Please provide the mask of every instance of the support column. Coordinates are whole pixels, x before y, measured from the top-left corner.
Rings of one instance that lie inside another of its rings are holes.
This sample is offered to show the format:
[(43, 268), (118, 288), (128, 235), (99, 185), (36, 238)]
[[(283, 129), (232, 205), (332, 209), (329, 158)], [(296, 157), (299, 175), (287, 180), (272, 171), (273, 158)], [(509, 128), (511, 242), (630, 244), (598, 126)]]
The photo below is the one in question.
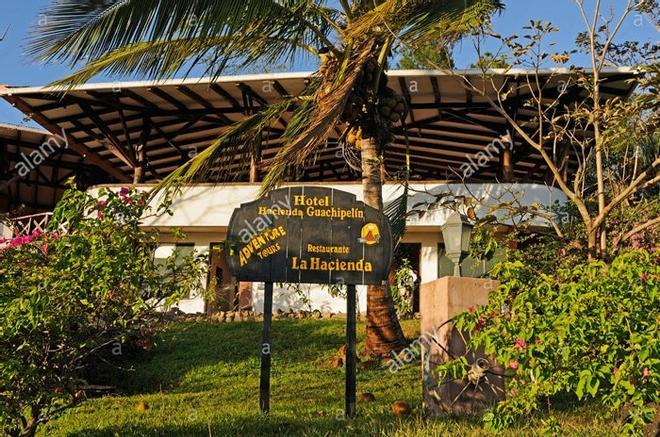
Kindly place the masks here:
[[(470, 332), (460, 332), (448, 321), (455, 315), (470, 308), (487, 304), (489, 292), (499, 286), (499, 282), (491, 279), (446, 276), (428, 283), (423, 283), (420, 287), (420, 302), (421, 322), (423, 405), (432, 415), (461, 414), (472, 414), (480, 412), (486, 407), (502, 399), (504, 391), (504, 382), (501, 376), (503, 369), (498, 364), (493, 362), (479, 350), (466, 350), (465, 340), (469, 338)], [(437, 366), (449, 359), (460, 357), (465, 356), (469, 366), (487, 367), (488, 371), (474, 383), (467, 380), (454, 380), (450, 377), (442, 381), (438, 379)]]
[(133, 182), (134, 185), (144, 182), (145, 166), (145, 149), (143, 145), (138, 145), (136, 148), (136, 157), (137, 165), (134, 169)]
[(502, 149), (500, 156), (501, 172), (501, 176), (504, 182), (512, 182), (514, 179), (514, 169), (513, 164), (512, 151), (506, 147)]

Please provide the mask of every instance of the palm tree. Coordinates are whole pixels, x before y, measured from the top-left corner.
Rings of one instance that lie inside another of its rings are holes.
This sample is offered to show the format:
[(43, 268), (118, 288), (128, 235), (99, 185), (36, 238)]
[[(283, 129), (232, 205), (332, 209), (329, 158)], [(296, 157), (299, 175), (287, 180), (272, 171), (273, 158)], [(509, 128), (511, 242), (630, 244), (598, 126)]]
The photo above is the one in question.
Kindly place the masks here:
[[(275, 158), (265, 163), (264, 192), (295, 175), (295, 170), (313, 159), (335, 129), (342, 129), (340, 144), (349, 155), (359, 158), (361, 168), (365, 203), (381, 210), (383, 206), (381, 184), (381, 152), (390, 139), (389, 128), (403, 119), (406, 111), (405, 101), (388, 87), (384, 72), (397, 44), (414, 47), (432, 41), (447, 43), (483, 24), (494, 11), (503, 8), (499, 0), (339, 0), (335, 2), (312, 0), (59, 0), (43, 12), (45, 19), (32, 33), (28, 46), (30, 54), (41, 61), (55, 61), (82, 68), (56, 83), (68, 87), (84, 82), (100, 73), (146, 76), (155, 79), (165, 79), (183, 71), (203, 69), (206, 75), (216, 78), (229, 66), (241, 68), (293, 60), (304, 54), (319, 57), (320, 68), (303, 93), (266, 107), (231, 126), (202, 153), (176, 170), (163, 182), (164, 186), (189, 181), (206, 171), (228, 168), (238, 162), (250, 162), (263, 129), (286, 113), (291, 115), (282, 137), (282, 147)], [(384, 354), (401, 348), (405, 341), (386, 287), (373, 286), (367, 292), (367, 348), (371, 353)]]

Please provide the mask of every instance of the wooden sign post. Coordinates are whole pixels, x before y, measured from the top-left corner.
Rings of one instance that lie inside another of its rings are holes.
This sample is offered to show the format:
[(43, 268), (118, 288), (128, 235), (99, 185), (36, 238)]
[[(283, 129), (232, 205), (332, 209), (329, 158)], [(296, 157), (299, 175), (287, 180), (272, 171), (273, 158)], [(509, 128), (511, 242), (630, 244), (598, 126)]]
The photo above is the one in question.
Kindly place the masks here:
[(265, 283), (264, 297), (263, 328), (262, 332), (261, 355), (260, 384), (260, 408), (263, 413), (268, 413), (270, 408), (270, 379), (271, 357), (271, 336), (272, 314), (273, 286), (272, 282)]
[(271, 327), (272, 315), (273, 283), (305, 283), (347, 285), (345, 415), (352, 418), (356, 410), (356, 285), (382, 284), (387, 279), (392, 257), (392, 238), (388, 219), (383, 213), (356, 200), (353, 194), (325, 187), (289, 187), (270, 192), (267, 196), (242, 205), (234, 211), (229, 224), (226, 252), (229, 267), (238, 281), (265, 282), (263, 330), (261, 348), (260, 408), (266, 414), (270, 408)]

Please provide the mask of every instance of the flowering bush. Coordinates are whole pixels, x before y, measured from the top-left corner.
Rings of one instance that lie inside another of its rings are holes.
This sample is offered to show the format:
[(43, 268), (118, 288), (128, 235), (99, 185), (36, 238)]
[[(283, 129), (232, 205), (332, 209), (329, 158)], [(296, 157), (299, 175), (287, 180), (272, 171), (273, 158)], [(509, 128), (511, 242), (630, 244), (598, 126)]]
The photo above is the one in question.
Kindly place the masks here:
[[(484, 417), (489, 428), (496, 430), (512, 422), (516, 417), (536, 408), (540, 399), (550, 402), (553, 395), (568, 391), (579, 400), (591, 398), (602, 404), (610, 414), (625, 409), (629, 412), (623, 427), (628, 434), (640, 433), (644, 424), (653, 419), (654, 410), (651, 405), (660, 400), (660, 348), (658, 340), (658, 323), (660, 319), (660, 253), (637, 250), (617, 256), (608, 268), (603, 262), (592, 262), (561, 268), (551, 275), (540, 273), (518, 261), (500, 264), (494, 271), (503, 284), (489, 296), (489, 305), (458, 315), (455, 321), (457, 328), (471, 332), (470, 346), (474, 348), (483, 347), (485, 351), (506, 368), (506, 398)], [(464, 359), (446, 362), (438, 368), (442, 376), (462, 377), (468, 374)]]
[[(164, 265), (156, 263), (153, 252), (157, 244), (157, 233), (144, 231), (139, 227), (140, 221), (148, 212), (146, 195), (125, 188), (118, 193), (102, 190), (97, 198), (71, 188), (57, 206), (47, 231), (0, 241), (0, 422), (5, 433), (12, 436), (32, 436), (38, 426), (66, 408), (74, 406), (84, 398), (83, 371), (95, 358), (113, 348), (119, 350), (123, 341), (131, 336), (149, 329), (155, 319), (155, 308), (169, 305), (199, 287), (202, 276), (202, 262), (193, 256), (183, 259), (171, 256)], [(169, 201), (159, 208), (158, 214), (167, 210)]]

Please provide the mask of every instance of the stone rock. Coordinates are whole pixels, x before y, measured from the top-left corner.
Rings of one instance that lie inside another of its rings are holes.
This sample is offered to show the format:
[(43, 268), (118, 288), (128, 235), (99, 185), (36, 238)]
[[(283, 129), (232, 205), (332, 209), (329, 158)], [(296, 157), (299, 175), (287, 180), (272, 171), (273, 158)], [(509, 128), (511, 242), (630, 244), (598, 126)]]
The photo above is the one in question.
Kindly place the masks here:
[(333, 315), (332, 313), (328, 311), (324, 311), (322, 314), (322, 318), (325, 319), (331, 319)]
[(174, 317), (185, 316), (185, 313), (182, 311), (177, 307), (172, 307), (167, 313), (167, 315)]
[(407, 402), (400, 400), (398, 400), (393, 402), (391, 406), (392, 412), (395, 416), (400, 417), (405, 416), (411, 413), (412, 410), (410, 406)]
[(226, 320), (225, 319), (226, 316), (224, 311), (220, 311), (212, 314), (211, 313), (210, 320), (217, 323), (222, 323)]
[(375, 397), (372, 393), (366, 392), (365, 393), (361, 393), (358, 398), (359, 401), (362, 402), (371, 402), (375, 401)]
[(312, 312), (312, 317), (315, 319), (321, 319), (323, 316), (320, 310), (317, 309)]
[(234, 311), (228, 311), (226, 314), (226, 321), (229, 322), (234, 322), (236, 317), (236, 315)]

